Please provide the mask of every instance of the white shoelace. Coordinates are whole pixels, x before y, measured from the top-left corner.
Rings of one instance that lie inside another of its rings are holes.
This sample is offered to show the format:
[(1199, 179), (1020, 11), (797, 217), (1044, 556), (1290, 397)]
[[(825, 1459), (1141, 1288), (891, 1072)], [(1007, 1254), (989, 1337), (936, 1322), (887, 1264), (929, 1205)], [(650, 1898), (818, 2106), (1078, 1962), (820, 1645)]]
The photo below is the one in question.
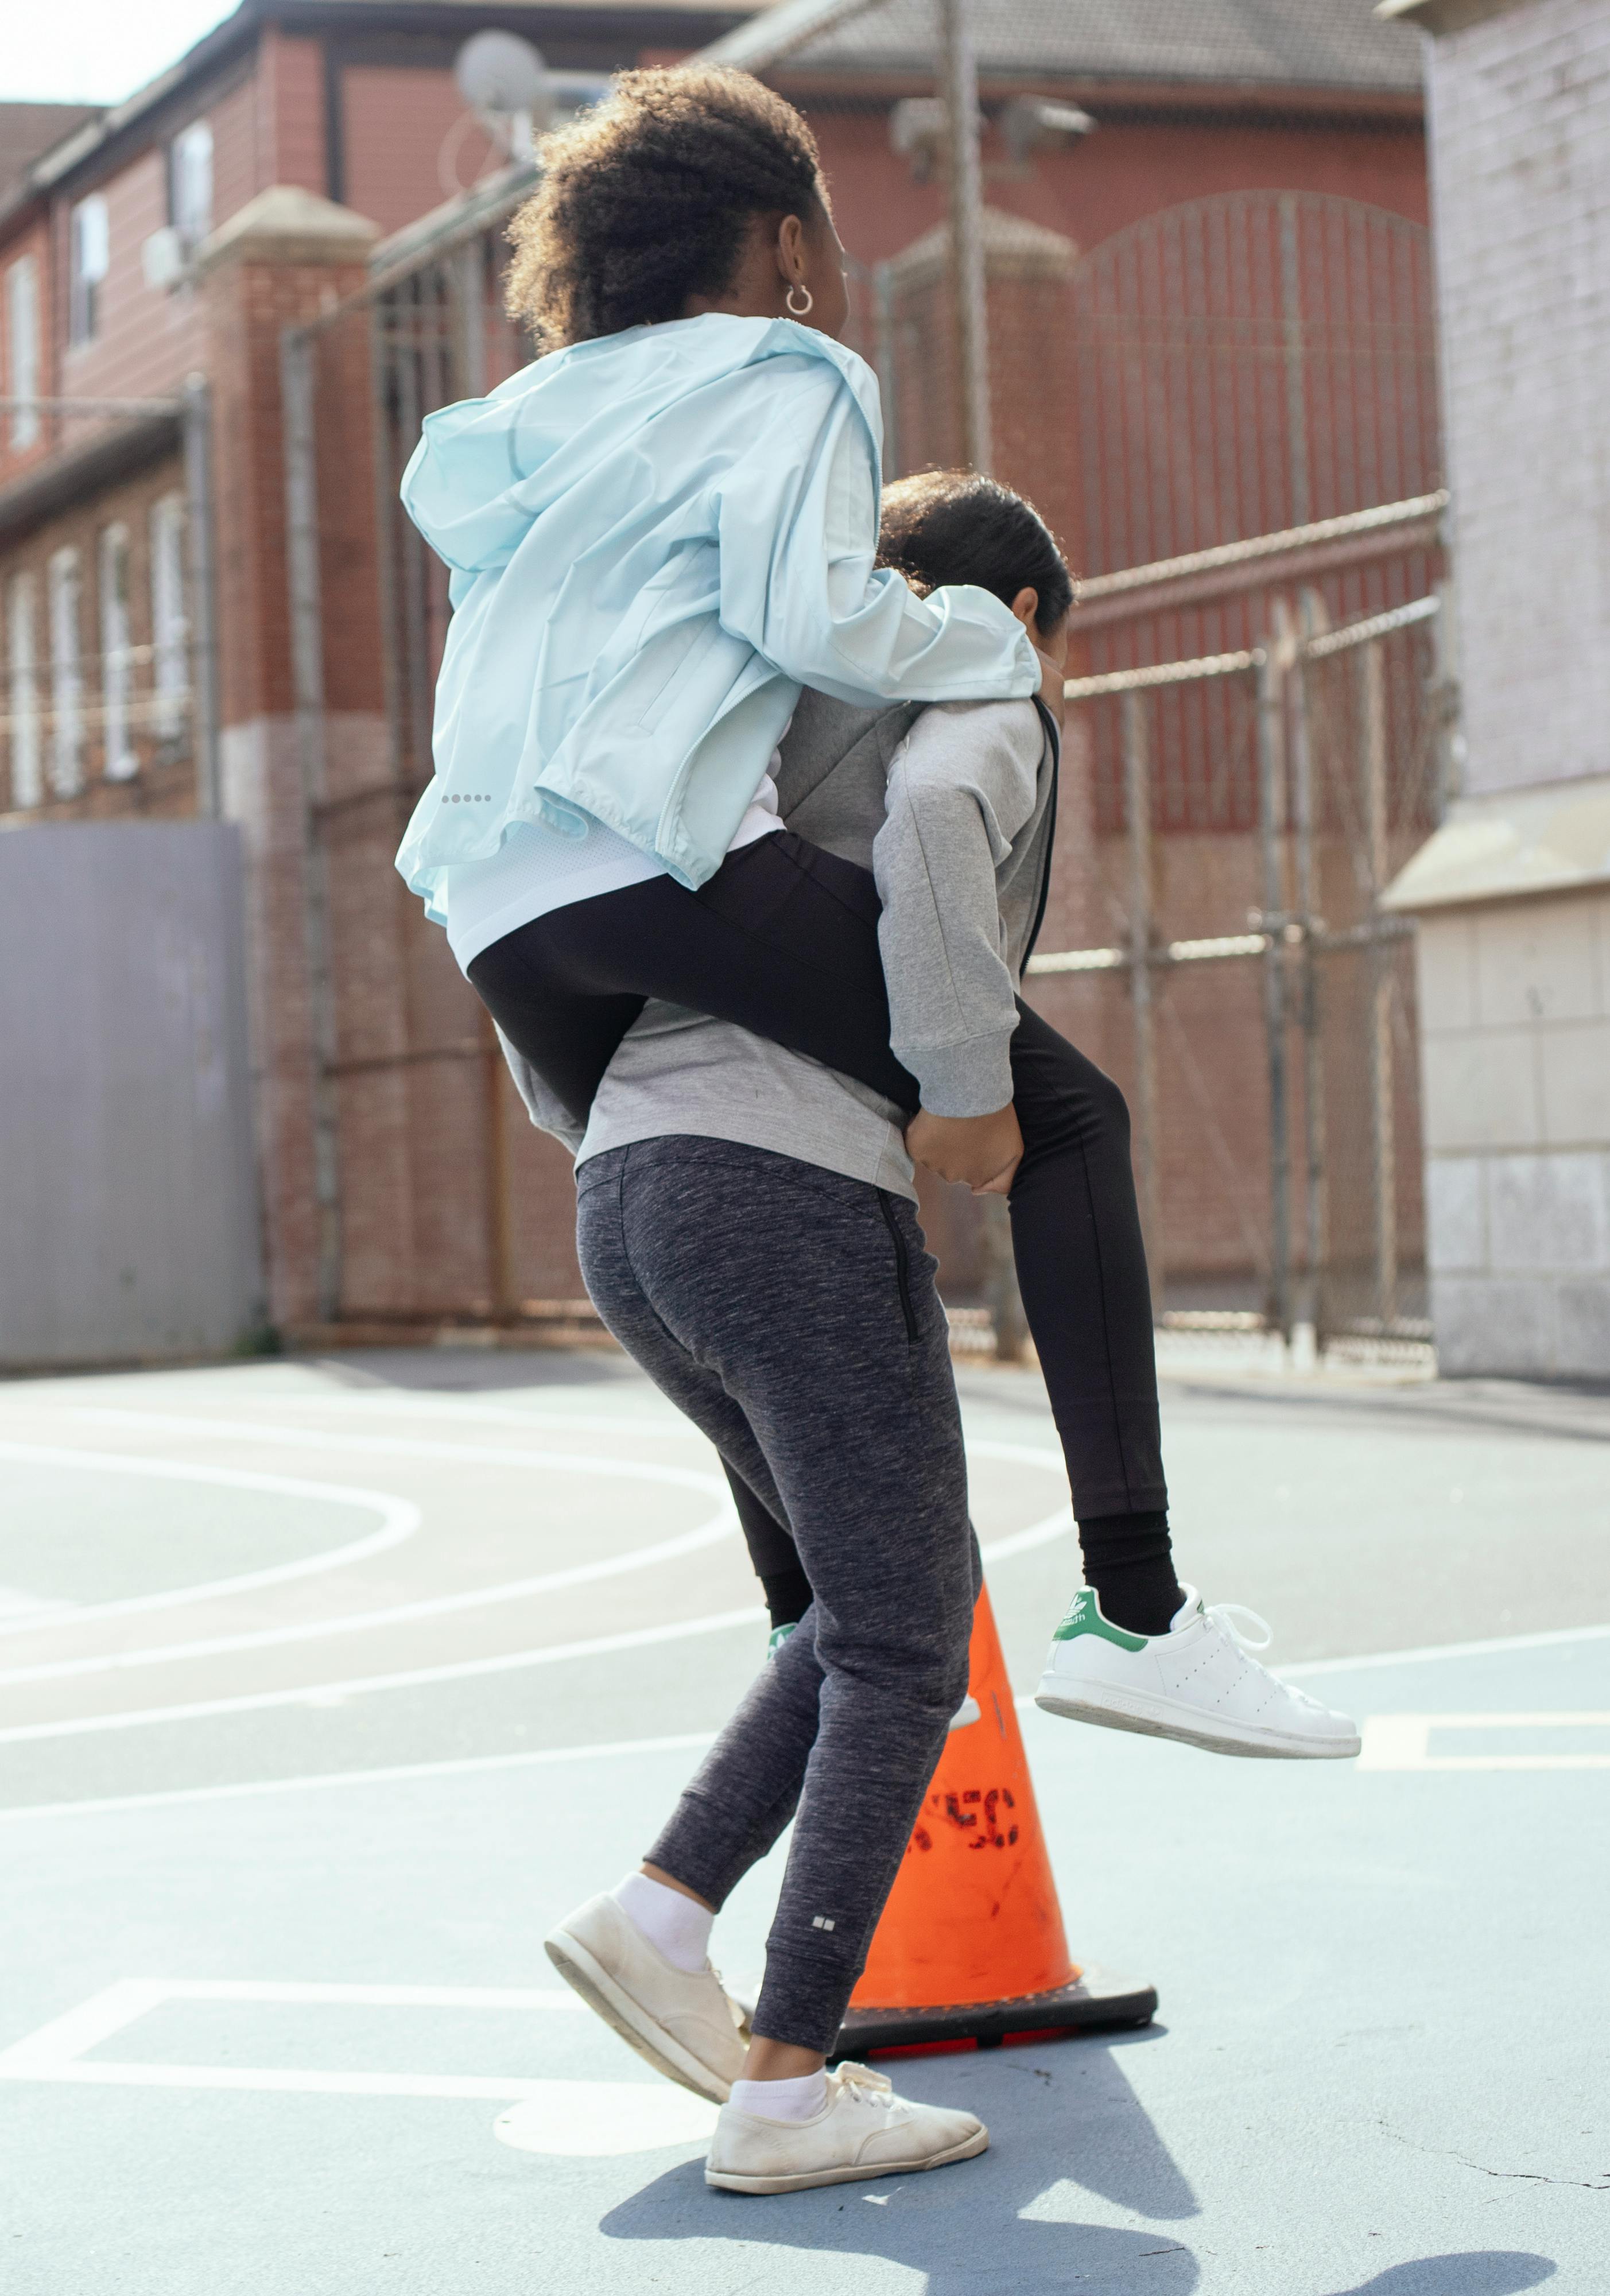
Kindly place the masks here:
[(836, 2076), (845, 2088), (851, 2092), (852, 2101), (858, 2103), (887, 2107), (894, 2103), (892, 2082), (888, 2078), (868, 2067), (851, 2062), (846, 2062), (836, 2067)]
[[(1249, 1655), (1269, 1650), (1272, 1644), (1274, 1634), (1268, 1621), (1248, 1606), (1234, 1603), (1224, 1603), (1205, 1606), (1205, 1613), (1208, 1618), (1223, 1628), (1241, 1652)], [(1261, 1630), (1262, 1640), (1253, 1640), (1237, 1626), (1232, 1613), (1251, 1623), (1253, 1628)]]
[[(1231, 1603), (1208, 1606), (1206, 1614), (1222, 1626), (1243, 1654), (1255, 1665), (1261, 1662), (1252, 1654), (1268, 1650), (1272, 1643), (1273, 1632), (1268, 1621), (1248, 1606)], [(1283, 1680), (1277, 1675), (1272, 1677), (1288, 1700), (1318, 1712), (1327, 1711), (1321, 1702)], [(1235, 1612), (1262, 1631), (1262, 1641), (1251, 1641), (1236, 1626), (1229, 1612)]]

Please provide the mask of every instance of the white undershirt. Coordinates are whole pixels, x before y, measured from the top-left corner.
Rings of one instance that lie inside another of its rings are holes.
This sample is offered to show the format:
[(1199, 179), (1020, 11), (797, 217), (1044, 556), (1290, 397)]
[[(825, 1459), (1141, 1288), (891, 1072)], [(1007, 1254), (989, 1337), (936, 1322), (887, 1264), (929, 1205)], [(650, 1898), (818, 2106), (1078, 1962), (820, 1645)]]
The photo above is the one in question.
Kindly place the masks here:
[[(497, 852), (484, 859), (454, 865), (446, 872), (447, 934), (456, 960), (463, 971), (485, 949), (523, 925), (556, 909), (665, 874), (665, 865), (597, 821), (589, 821), (584, 837), (568, 837), (538, 824), (519, 824), (509, 832)], [(774, 751), (770, 769), (763, 775), (727, 849), (733, 852), (782, 827), (774, 773), (780, 762)]]

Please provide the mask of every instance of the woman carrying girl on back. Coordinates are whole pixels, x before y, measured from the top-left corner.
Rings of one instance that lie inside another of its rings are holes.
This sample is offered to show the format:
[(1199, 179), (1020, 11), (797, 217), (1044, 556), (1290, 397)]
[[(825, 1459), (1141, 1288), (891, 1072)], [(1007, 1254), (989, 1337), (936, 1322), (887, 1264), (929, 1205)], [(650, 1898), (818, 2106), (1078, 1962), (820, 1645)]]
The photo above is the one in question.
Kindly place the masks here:
[[(911, 1151), (950, 1177), (1008, 1192), (1024, 1301), (1069, 1465), (1088, 1579), (1052, 1647), (1062, 1713), (1228, 1751), (1335, 1757), (1357, 1751), (1352, 1727), (1277, 1683), (1175, 1578), (1169, 1541), (1146, 1272), (1121, 1095), (1007, 989), (978, 1039), (891, 1051), (875, 888), (867, 870), (782, 828), (773, 767), (804, 687), (812, 707), (1047, 701), (1058, 712), (1071, 590), (1066, 572), (1021, 582), (998, 562), (973, 581), (966, 539), (980, 504), (927, 521), (919, 596), (893, 566), (878, 567), (880, 411), (871, 371), (834, 339), (847, 318), (842, 257), (809, 127), (782, 98), (738, 72), (655, 71), (623, 75), (606, 102), (544, 143), (542, 185), (516, 220), (508, 299), (545, 354), (489, 396), (431, 415), (403, 484), (407, 510), (451, 569), (452, 621), (438, 692), (434, 776), (398, 857), (509, 1043), (581, 1134), (608, 1063), (651, 996), (734, 1021), (882, 1092), (911, 1115)], [(1047, 840), (1055, 804), (1036, 791)]]

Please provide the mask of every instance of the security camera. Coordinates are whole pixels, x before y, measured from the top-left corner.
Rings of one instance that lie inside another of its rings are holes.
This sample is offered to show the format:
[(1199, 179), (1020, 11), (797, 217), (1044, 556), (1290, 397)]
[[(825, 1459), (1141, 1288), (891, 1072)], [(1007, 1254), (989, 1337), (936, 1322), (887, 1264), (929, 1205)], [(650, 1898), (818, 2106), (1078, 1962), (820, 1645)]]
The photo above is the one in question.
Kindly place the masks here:
[(1065, 103), (1029, 96), (1010, 98), (997, 115), (997, 125), (1015, 166), (1025, 168), (1035, 152), (1077, 142), (1094, 131), (1098, 122), (1082, 110)]

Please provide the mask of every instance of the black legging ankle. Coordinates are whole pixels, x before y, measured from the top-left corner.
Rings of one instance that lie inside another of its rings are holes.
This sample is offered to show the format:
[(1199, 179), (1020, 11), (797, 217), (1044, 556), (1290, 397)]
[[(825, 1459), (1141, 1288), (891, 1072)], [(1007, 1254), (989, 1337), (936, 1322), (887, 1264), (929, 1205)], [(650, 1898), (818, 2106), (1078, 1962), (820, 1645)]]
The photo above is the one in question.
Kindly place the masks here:
[[(920, 1104), (916, 1084), (890, 1050), (888, 1004), (876, 933), (881, 904), (870, 873), (784, 831), (739, 850), (695, 893), (665, 876), (559, 909), (513, 932), (472, 960), (468, 976), (500, 1028), (580, 1122), (616, 1048), (651, 996), (734, 1022), (860, 1080), (911, 1112)], [(1118, 1086), (1021, 1001), (1011, 1054), (1014, 1102), (1025, 1147), (1009, 1201), (1018, 1277), (1080, 1518), (1154, 1513), (1165, 1507), (1149, 1286), (1130, 1161), (1127, 1110)]]

